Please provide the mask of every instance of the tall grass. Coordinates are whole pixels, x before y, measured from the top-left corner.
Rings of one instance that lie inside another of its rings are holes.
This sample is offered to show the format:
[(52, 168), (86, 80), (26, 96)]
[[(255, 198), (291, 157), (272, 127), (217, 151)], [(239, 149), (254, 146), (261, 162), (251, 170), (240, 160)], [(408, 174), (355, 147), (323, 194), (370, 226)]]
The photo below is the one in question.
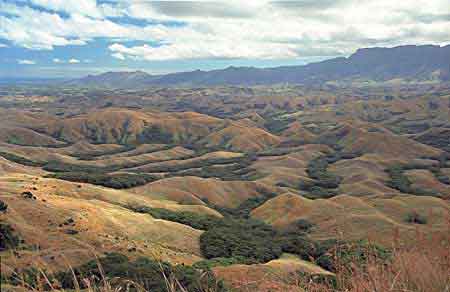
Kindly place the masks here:
[[(369, 249), (364, 263), (357, 260), (345, 261), (335, 256), (336, 266), (336, 280), (333, 284), (314, 281), (314, 277), (300, 276), (274, 280), (273, 277), (262, 276), (259, 283), (251, 280), (247, 283), (234, 286), (232, 291), (296, 291), (321, 292), (450, 292), (450, 227), (449, 233), (426, 236), (417, 231), (414, 244), (407, 248), (400, 245), (395, 235), (393, 239), (392, 255), (388, 260), (378, 258)], [(144, 290), (144, 282), (132, 281), (125, 279), (106, 277), (99, 262), (98, 267), (102, 279), (85, 278), (79, 279), (73, 271), (74, 291), (79, 292), (83, 291), (90, 292), (117, 292), (121, 291), (154, 292)], [(50, 279), (42, 269), (35, 269), (36, 285), (30, 286), (27, 280), (28, 275), (12, 272), (16, 280), (15, 291), (30, 291), (34, 292), (53, 291), (64, 291), (58, 284)], [(183, 287), (173, 275), (165, 275), (161, 267), (167, 292), (192, 292)], [(213, 284), (212, 287), (202, 287), (194, 292), (215, 292), (219, 290)], [(6, 290), (7, 285), (3, 285), (2, 292)]]

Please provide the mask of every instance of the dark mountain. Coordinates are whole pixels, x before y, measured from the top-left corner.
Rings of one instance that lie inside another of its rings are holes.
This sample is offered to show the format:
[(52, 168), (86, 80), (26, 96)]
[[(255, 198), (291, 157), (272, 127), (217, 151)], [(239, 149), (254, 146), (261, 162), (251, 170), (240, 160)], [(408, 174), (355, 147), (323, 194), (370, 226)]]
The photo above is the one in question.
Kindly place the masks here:
[(152, 76), (142, 71), (137, 71), (133, 72), (107, 72), (102, 74), (96, 75), (89, 75), (85, 77), (79, 79), (71, 80), (64, 84), (70, 85), (93, 86), (105, 87), (120, 88), (130, 88), (144, 84), (148, 83), (152, 80)]
[(200, 85), (251, 85), (284, 83), (307, 84), (318, 84), (328, 81), (362, 80), (385, 81), (395, 79), (401, 79), (411, 81), (424, 81), (431, 80), (450, 81), (450, 45), (442, 47), (433, 45), (415, 46), (411, 45), (391, 48), (368, 48), (360, 49), (347, 58), (341, 57), (302, 66), (287, 66), (261, 69), (252, 67), (229, 67), (225, 69), (208, 71), (199, 70), (188, 72), (175, 73), (164, 75), (152, 75), (142, 72), (110, 72), (95, 76), (91, 75), (81, 79), (71, 81), (68, 83), (89, 86), (101, 86), (130, 88), (143, 86)]

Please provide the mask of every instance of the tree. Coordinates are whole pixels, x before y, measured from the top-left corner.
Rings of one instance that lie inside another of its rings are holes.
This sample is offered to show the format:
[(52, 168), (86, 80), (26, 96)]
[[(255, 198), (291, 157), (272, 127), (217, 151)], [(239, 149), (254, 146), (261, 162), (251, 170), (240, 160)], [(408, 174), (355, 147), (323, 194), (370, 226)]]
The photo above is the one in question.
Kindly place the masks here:
[(0, 213), (5, 213), (7, 211), (8, 205), (4, 202), (0, 200)]

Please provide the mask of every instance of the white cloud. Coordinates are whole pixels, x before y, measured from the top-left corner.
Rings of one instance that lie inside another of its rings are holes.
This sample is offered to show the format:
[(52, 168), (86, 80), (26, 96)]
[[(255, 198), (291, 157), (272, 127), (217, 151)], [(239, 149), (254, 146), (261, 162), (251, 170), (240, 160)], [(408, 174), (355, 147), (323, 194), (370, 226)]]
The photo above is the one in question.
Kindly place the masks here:
[(17, 60), (18, 64), (25, 65), (33, 65), (37, 63), (33, 60), (25, 59), (19, 59)]
[(71, 64), (75, 64), (80, 63), (80, 60), (73, 58), (72, 58), (68, 60), (68, 63)]
[(113, 53), (111, 56), (120, 60), (125, 60), (125, 57), (122, 53), (118, 52), (117, 53)]
[[(119, 59), (162, 60), (215, 58), (284, 59), (318, 56), (346, 55), (361, 47), (374, 46), (391, 46), (403, 44), (448, 44), (450, 40), (450, 7), (447, 0), (392, 1), (388, 0), (322, 0), (286, 1), (274, 2), (253, 0), (249, 1), (230, 0), (226, 2), (140, 1), (119, 1), (99, 4), (96, 0), (30, 0), (34, 4), (45, 8), (51, 12), (0, 2), (0, 24), (0, 37), (10, 41), (16, 45), (31, 49), (52, 49), (56, 46), (83, 45), (98, 38), (112, 39), (115, 43), (109, 46), (112, 57)], [(126, 16), (138, 20), (161, 22), (161, 24), (134, 25), (122, 23), (115, 17)], [(148, 45), (126, 45), (125, 40), (134, 40), (161, 44), (155, 47)], [(65, 12), (69, 17), (63, 17), (55, 12)], [(166, 25), (171, 21), (184, 25)]]
[(0, 43), (0, 48), (7, 48), (8, 46), (6, 44)]
[(62, 63), (65, 61), (60, 60), (62, 59), (57, 58), (53, 58), (52, 62), (53, 61), (55, 63)]
[(102, 17), (102, 11), (97, 7), (96, 0), (30, 0), (33, 4), (50, 10), (68, 13), (69, 14), (77, 14), (84, 15), (92, 17)]

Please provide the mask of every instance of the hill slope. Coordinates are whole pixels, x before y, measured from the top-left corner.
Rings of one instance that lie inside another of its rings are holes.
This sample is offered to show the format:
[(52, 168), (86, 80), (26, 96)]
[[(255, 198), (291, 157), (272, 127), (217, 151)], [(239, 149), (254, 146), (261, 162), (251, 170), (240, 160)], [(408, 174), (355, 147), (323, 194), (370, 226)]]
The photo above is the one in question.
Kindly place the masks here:
[(430, 45), (418, 46), (409, 45), (390, 48), (368, 48), (360, 49), (347, 58), (341, 57), (302, 66), (287, 66), (261, 69), (252, 67), (229, 67), (225, 69), (208, 71), (195, 70), (197, 71), (175, 73), (163, 75), (150, 75), (143, 72), (109, 72), (94, 76), (89, 76), (68, 82), (69, 85), (100, 86), (123, 88), (130, 88), (154, 85), (160, 86), (181, 85), (248, 85), (286, 83), (307, 84), (314, 84), (337, 80), (367, 80), (384, 81), (396, 79), (419, 81), (440, 80), (450, 80), (450, 45), (442, 47)]

